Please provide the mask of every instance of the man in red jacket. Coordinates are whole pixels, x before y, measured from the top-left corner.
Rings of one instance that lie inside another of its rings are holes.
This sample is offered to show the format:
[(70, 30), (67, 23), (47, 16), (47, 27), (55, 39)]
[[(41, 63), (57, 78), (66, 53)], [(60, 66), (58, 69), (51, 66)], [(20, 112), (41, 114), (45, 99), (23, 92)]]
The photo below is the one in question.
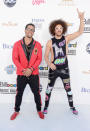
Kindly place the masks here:
[(40, 65), (42, 58), (42, 49), (40, 43), (34, 40), (33, 37), (35, 30), (35, 25), (31, 23), (29, 24), (27, 24), (25, 28), (25, 37), (23, 37), (23, 39), (16, 42), (13, 47), (12, 57), (13, 61), (17, 68), (17, 72), (16, 70), (17, 76), (17, 90), (15, 104), (15, 111), (10, 118), (12, 120), (13, 120), (18, 116), (20, 109), (20, 107), (22, 100), (23, 93), (25, 88), (27, 84), (29, 84), (32, 92), (33, 92), (37, 110), (38, 114), (41, 119), (44, 119), (44, 116), (42, 112), (41, 111), (41, 98), (39, 88), (39, 75), (38, 66)]

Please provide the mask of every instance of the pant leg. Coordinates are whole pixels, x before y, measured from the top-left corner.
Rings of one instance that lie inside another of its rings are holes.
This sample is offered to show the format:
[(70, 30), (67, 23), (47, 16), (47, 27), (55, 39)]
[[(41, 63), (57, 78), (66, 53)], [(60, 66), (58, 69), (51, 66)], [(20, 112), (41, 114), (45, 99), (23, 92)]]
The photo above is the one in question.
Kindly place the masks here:
[(39, 76), (37, 75), (31, 75), (28, 79), (28, 83), (30, 86), (31, 90), (34, 95), (34, 99), (36, 104), (36, 107), (37, 111), (41, 111), (41, 105), (42, 105), (40, 92), (39, 85)]
[(15, 111), (18, 112), (20, 111), (20, 107), (22, 100), (23, 93), (27, 83), (27, 78), (24, 76), (17, 76), (17, 88), (16, 92), (15, 105)]
[(45, 105), (44, 109), (47, 109), (49, 105), (51, 94), (52, 91), (57, 77), (58, 77), (56, 73), (56, 71), (54, 71), (50, 69), (49, 69), (48, 82), (48, 83), (45, 96)]
[(70, 107), (73, 107), (73, 97), (70, 84), (70, 78), (69, 71), (68, 67), (66, 68), (61, 70), (61, 72), (60, 76), (63, 82), (64, 87), (66, 91), (69, 104)]

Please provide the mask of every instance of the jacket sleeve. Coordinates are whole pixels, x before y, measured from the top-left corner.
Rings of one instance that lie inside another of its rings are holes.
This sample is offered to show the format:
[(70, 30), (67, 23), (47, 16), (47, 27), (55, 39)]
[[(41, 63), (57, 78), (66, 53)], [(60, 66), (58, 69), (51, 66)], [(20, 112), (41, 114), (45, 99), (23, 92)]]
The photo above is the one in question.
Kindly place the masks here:
[(15, 43), (13, 47), (12, 55), (12, 59), (14, 63), (18, 69), (18, 70), (23, 71), (24, 68), (21, 66), (19, 58), (18, 45), (18, 43)]
[(39, 67), (40, 64), (42, 60), (42, 48), (40, 44), (39, 43), (38, 49), (38, 53), (37, 58), (34, 64), (33, 65), (32, 64), (30, 68), (33, 70), (34, 70)]

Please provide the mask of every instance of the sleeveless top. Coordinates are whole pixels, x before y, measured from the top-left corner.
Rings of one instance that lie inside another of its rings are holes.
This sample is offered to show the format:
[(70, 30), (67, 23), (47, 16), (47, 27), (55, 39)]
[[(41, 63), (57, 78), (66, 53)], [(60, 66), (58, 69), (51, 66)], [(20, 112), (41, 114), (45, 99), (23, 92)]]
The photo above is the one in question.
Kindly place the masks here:
[(57, 69), (62, 69), (68, 67), (68, 62), (66, 54), (66, 41), (64, 36), (62, 36), (61, 39), (58, 39), (54, 38), (56, 37), (52, 38), (52, 45), (54, 57), (53, 63), (56, 65)]

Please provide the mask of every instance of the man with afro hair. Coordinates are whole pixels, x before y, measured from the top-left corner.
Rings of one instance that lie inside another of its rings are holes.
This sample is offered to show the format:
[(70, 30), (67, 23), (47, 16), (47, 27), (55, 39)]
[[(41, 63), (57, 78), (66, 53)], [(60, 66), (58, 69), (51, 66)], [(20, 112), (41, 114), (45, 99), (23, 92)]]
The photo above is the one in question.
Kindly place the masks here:
[[(72, 40), (73, 40), (82, 34), (84, 29), (84, 12), (81, 12), (77, 9), (78, 16), (80, 20), (80, 23), (79, 30), (71, 34), (65, 36), (64, 34), (66, 33), (67, 29), (67, 23), (65, 21), (61, 20), (56, 20), (52, 21), (49, 27), (49, 31), (53, 38), (47, 42), (45, 53), (45, 60), (48, 66), (49, 66), (48, 81), (47, 90), (46, 88), (45, 104), (43, 112), (45, 114), (47, 114), (47, 112), (49, 104), (51, 93), (53, 89), (55, 82), (58, 77), (60, 77), (63, 83), (64, 87), (64, 88), (66, 91), (67, 96), (70, 108), (73, 114), (78, 114), (78, 112), (75, 108), (73, 104), (73, 96), (71, 91), (70, 80), (69, 68), (68, 66), (67, 51), (68, 43)], [(49, 53), (51, 53), (51, 58), (49, 61)]]

